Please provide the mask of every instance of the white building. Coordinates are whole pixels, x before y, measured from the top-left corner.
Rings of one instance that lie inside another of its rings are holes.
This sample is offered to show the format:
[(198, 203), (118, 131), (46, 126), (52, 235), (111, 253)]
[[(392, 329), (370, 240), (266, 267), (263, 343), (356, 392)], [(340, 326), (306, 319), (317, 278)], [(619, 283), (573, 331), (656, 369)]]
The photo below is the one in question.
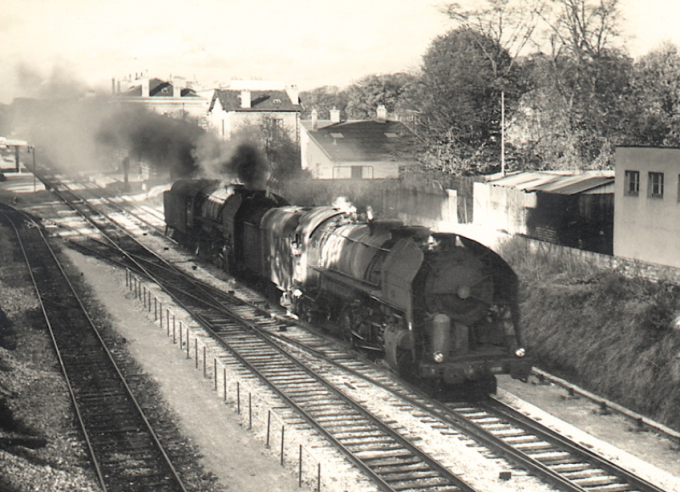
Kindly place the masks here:
[(215, 90), (209, 105), (208, 114), (208, 122), (221, 138), (227, 139), (241, 127), (249, 125), (257, 125), (262, 124), (264, 119), (271, 119), (276, 126), (286, 130), (295, 141), (299, 140), (299, 119), (301, 110), (297, 88), (293, 86), (286, 87), (282, 82), (254, 81), (232, 81), (229, 88)]
[(141, 77), (133, 80), (112, 81), (112, 89), (116, 95), (116, 100), (120, 103), (139, 105), (159, 114), (180, 118), (195, 118), (199, 123), (204, 126), (213, 90), (202, 90), (194, 87), (194, 84), (179, 77), (173, 77), (170, 82), (155, 78)]
[(614, 255), (680, 268), (680, 149), (668, 148), (617, 147), (615, 156), (616, 164), (614, 239)]

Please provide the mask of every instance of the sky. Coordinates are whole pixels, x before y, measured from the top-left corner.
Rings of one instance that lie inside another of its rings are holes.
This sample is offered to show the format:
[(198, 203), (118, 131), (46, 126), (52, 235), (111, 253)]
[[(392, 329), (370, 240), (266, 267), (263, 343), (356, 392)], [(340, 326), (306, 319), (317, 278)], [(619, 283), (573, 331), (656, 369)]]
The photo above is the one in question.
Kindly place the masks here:
[[(162, 0), (3, 0), (0, 21), (0, 103), (10, 103), (14, 97), (38, 96), (65, 88), (80, 89), (87, 87), (110, 91), (112, 78), (120, 79), (142, 72), (165, 80), (171, 75), (198, 81), (209, 88), (233, 79), (277, 80), (307, 90), (326, 85), (345, 86), (369, 74), (392, 73), (419, 68), (423, 55), (434, 38), (456, 27), (438, 8), (454, 1), (430, 0)], [(680, 3), (675, 0), (621, 0), (625, 34), (632, 37), (627, 44), (628, 51), (635, 57), (645, 54), (666, 39), (680, 46)], [(457, 0), (461, 5), (475, 5), (475, 0)]]

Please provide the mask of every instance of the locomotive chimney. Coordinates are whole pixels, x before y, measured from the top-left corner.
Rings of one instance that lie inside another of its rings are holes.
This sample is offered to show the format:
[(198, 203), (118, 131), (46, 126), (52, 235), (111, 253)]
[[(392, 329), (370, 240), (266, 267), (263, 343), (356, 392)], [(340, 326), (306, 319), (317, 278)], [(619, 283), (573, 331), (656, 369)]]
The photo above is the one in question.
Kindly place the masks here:
[(251, 92), (248, 90), (242, 90), (241, 93), (241, 108), (244, 109), (250, 109), (251, 107)]
[(141, 82), (141, 86), (142, 90), (141, 97), (148, 98), (150, 93), (149, 80), (146, 76), (145, 78), (143, 78)]
[(312, 131), (316, 131), (318, 126), (318, 113), (316, 109), (313, 109), (311, 114), (312, 122)]
[(340, 121), (340, 110), (334, 108), (330, 110), (330, 119), (332, 123), (339, 123)]

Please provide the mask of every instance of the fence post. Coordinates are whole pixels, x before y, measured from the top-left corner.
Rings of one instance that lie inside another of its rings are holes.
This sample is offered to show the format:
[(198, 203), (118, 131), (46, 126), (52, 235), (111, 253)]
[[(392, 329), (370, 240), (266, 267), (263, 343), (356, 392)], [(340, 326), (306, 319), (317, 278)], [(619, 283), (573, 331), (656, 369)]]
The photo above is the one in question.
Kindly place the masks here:
[(158, 319), (158, 302), (156, 297), (154, 297), (154, 321), (157, 321)]
[(195, 368), (198, 368), (198, 340), (196, 336), (195, 339)]
[(270, 436), (271, 416), (271, 409), (268, 409), (267, 424), (266, 443), (266, 448), (269, 449), (270, 445)]
[(225, 404), (227, 401), (227, 384), (226, 371), (226, 367), (224, 367), (223, 370), (223, 381), (224, 399)]
[(240, 415), (240, 381), (237, 380), (237, 414)]
[(217, 386), (218, 381), (217, 380), (217, 362), (216, 358), (213, 359), (214, 363), (213, 369), (214, 379), (214, 389), (217, 394), (218, 389)]
[(248, 395), (249, 395), (248, 403), (249, 405), (249, 429), (252, 429), (252, 392), (249, 391)]
[(321, 488), (321, 462), (318, 462), (317, 465), (317, 492), (320, 492)]
[(189, 332), (189, 328), (187, 325), (186, 340), (186, 349), (187, 359), (190, 359), (190, 341)]
[(280, 461), (282, 467), (284, 464), (284, 442), (285, 430), (285, 426), (282, 422), (281, 439), (281, 454)]
[[(179, 324), (180, 342), (180, 349), (181, 349), (183, 344), (182, 339), (182, 324), (181, 320)], [(173, 327), (173, 343), (175, 343), (175, 335), (174, 324)]]
[(302, 482), (302, 465), (303, 451), (302, 444), (300, 444), (299, 447), (299, 482), (298, 484), (300, 489)]

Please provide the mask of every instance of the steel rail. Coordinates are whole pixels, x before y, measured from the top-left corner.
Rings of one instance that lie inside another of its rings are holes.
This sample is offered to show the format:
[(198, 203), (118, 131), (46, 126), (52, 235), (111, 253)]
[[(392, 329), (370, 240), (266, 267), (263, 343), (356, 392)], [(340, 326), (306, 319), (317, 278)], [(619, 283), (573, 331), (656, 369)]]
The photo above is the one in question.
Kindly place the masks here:
[[(400, 386), (404, 387), (421, 399), (420, 401), (405, 394), (402, 388), (380, 382), (352, 368), (341, 364), (317, 349), (310, 348), (299, 342), (284, 335), (269, 332), (268, 336), (294, 346), (299, 350), (310, 352), (337, 368), (377, 386), (424, 412), (432, 415), (516, 463), (547, 479), (548, 482), (565, 491), (583, 491), (587, 490), (567, 479), (537, 460), (516, 449), (465, 417), (457, 413), (453, 413), (451, 409), (410, 384), (400, 381)], [(481, 399), (481, 404), (514, 423), (518, 423), (531, 429), (537, 436), (556, 443), (566, 448), (575, 455), (585, 459), (613, 475), (621, 478), (640, 491), (651, 492), (664, 492), (660, 488), (654, 485), (581, 445), (523, 415), (492, 397)], [(359, 357), (363, 363), (376, 370), (381, 370), (363, 357)]]
[[(188, 307), (167, 288), (167, 283), (160, 280), (151, 272), (140, 264), (126, 251), (108, 237), (102, 227), (87, 216), (82, 216), (91, 223), (105, 235), (112, 245), (138, 266), (143, 271), (149, 279), (164, 287), (168, 293), (178, 305), (196, 317), (203, 327), (236, 358), (293, 408), (308, 424), (331, 442), (353, 463), (368, 476), (385, 492), (394, 492), (395, 490), (343, 445), (288, 396), (278, 388), (215, 333), (205, 318)], [(317, 380), (340, 398), (363, 414), (379, 428), (399, 442), (411, 452), (453, 483), (461, 490), (465, 492), (476, 492), (472, 488), (433, 459), (414, 446), (407, 440), (381, 422), (358, 404), (347, 397), (322, 378), (306, 368), (260, 334), (259, 337), (290, 360), (304, 371)], [(94, 212), (99, 214), (124, 232), (138, 245), (144, 249), (148, 249), (113, 220), (90, 205), (82, 199), (85, 206)], [(185, 281), (189, 281), (193, 287), (205, 284), (189, 276), (185, 273), (168, 264), (173, 272), (181, 276)], [(80, 213), (78, 209), (51, 185), (58, 196), (75, 210)], [(231, 316), (251, 329), (255, 326), (239, 318), (236, 313), (231, 312)], [(218, 307), (225, 308), (220, 302), (216, 300)], [(185, 292), (183, 288), (173, 290)], [(156, 256), (153, 252), (149, 251), (152, 255)], [(164, 259), (160, 261), (167, 264)], [(205, 300), (200, 301), (205, 304)]]
[[(71, 294), (78, 304), (100, 344), (131, 401), (136, 409), (154, 443), (172, 474), (176, 484), (182, 492), (187, 492), (183, 482), (166, 452), (140, 404), (139, 404), (114, 358), (77, 293), (53, 250), (42, 232), (40, 226), (29, 217), (30, 222), (34, 225), (67, 285)], [(95, 456), (90, 439), (80, 412), (78, 403), (70, 383), (70, 379), (64, 363), (44, 304), (43, 297), (36, 282), (28, 255), (14, 223), (6, 214), (2, 212), (8, 219), (14, 229), (31, 277), (44, 316), (48, 326), (53, 343), (59, 359), (61, 368), (68, 385), (70, 394), (82, 429), (97, 473), (98, 479), (101, 483), (103, 489), (107, 490), (98, 461)]]

